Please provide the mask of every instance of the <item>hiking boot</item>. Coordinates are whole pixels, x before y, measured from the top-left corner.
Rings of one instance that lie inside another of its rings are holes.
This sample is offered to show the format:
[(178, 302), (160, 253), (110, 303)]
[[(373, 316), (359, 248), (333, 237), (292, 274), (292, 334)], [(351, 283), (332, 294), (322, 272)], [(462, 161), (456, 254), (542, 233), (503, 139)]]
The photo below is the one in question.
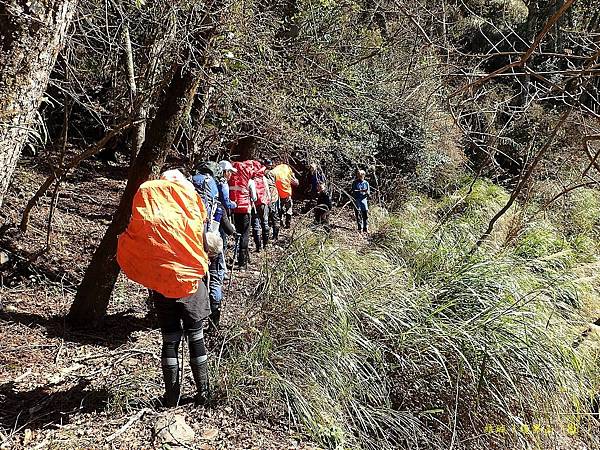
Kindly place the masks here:
[(247, 251), (241, 250), (240, 250), (237, 261), (236, 260), (236, 265), (241, 268), (246, 266), (248, 262), (247, 253)]
[(259, 253), (261, 250), (261, 243), (260, 236), (258, 230), (253, 230), (253, 238), (255, 245), (256, 253)]
[(243, 260), (245, 261), (238, 261), (236, 264), (237, 269), (236, 272), (245, 272), (248, 266), (249, 261), (247, 260)]
[(194, 402), (195, 406), (207, 406), (211, 400), (210, 391), (208, 388), (207, 390), (198, 392), (197, 393), (194, 397)]
[(192, 373), (197, 390), (197, 394), (195, 395), (194, 400), (196, 406), (203, 406), (207, 404), (210, 400), (210, 390), (208, 374), (208, 365), (206, 360), (198, 363), (194, 362), (190, 363)]
[(178, 406), (180, 395), (179, 370), (179, 366), (178, 365), (174, 366), (164, 366), (162, 367), (164, 383), (165, 383), (165, 393), (161, 401), (162, 405), (167, 408), (174, 407)]
[(220, 309), (213, 309), (213, 310), (208, 318), (208, 331), (210, 332), (214, 332), (218, 331), (219, 326), (220, 322), (220, 317), (221, 313)]

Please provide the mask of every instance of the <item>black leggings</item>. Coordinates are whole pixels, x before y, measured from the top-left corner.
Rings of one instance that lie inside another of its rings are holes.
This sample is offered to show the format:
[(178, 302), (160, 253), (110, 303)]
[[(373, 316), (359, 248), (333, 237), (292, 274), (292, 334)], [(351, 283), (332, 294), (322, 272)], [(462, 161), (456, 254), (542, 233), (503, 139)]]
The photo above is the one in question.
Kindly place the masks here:
[[(181, 332), (165, 333), (164, 330), (162, 335), (163, 341), (161, 356), (161, 362), (163, 367), (169, 367), (178, 366), (179, 362), (178, 357), (178, 352), (180, 343), (183, 333)], [(201, 363), (207, 360), (207, 354), (204, 341), (203, 328), (199, 327), (194, 329), (186, 330), (185, 334), (188, 338), (188, 343), (190, 354), (190, 363)]]
[[(179, 302), (173, 299), (164, 299), (164, 297), (156, 300), (155, 305), (163, 339), (161, 358), (161, 363), (163, 368), (167, 368), (174, 369), (179, 366), (178, 353), (180, 343), (184, 333), (188, 339), (190, 355), (190, 364), (199, 364), (207, 361), (207, 354), (204, 341), (203, 328), (203, 320), (194, 320), (191, 316), (190, 312), (186, 303)], [(155, 298), (162, 297), (160, 294), (155, 293)]]
[(251, 218), (249, 213), (234, 213), (234, 222), (237, 233), (241, 234), (238, 252), (238, 264), (241, 266), (246, 264), (246, 260), (248, 251), (249, 236), (250, 228)]

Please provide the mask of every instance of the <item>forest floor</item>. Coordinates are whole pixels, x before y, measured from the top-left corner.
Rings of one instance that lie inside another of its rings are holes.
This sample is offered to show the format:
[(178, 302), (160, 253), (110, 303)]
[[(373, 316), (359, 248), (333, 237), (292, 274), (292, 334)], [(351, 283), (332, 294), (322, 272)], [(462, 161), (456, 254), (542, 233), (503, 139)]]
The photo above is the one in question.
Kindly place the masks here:
[[(169, 411), (154, 406), (163, 389), (160, 371), (160, 332), (146, 305), (147, 290), (120, 275), (103, 329), (93, 331), (75, 330), (66, 326), (64, 320), (77, 286), (116, 207), (124, 185), (125, 169), (99, 161), (86, 161), (74, 176), (61, 184), (54, 214), (49, 242), (47, 247), (47, 227), (52, 191), (42, 198), (33, 212), (27, 233), (23, 234), (14, 228), (0, 230), (0, 248), (3, 252), (0, 292), (0, 417), (0, 448), (148, 448), (154, 445), (153, 429), (161, 416), (179, 414), (196, 431), (192, 448), (211, 449), (223, 448), (250, 449), (314, 448), (305, 438), (289, 428), (283, 421), (238, 414), (221, 398), (210, 408), (197, 408), (189, 403)], [(20, 164), (3, 208), (4, 223), (19, 224), (23, 208), (49, 172), (35, 162), (40, 160), (24, 158)], [(238, 308), (253, 291), (260, 273), (255, 267), (243, 273), (235, 273), (222, 322), (224, 331), (238, 313)], [(186, 355), (184, 369), (184, 396), (193, 394), (193, 385)], [(218, 352), (218, 337), (208, 340), (209, 354)], [(283, 241), (290, 238), (284, 232)]]
[[(66, 326), (64, 320), (78, 285), (118, 203), (126, 175), (126, 168), (99, 161), (87, 161), (60, 188), (47, 247), (47, 233), (52, 191), (42, 198), (34, 210), (26, 234), (9, 227), (0, 227), (0, 336), (0, 448), (148, 448), (156, 446), (155, 426), (162, 418), (180, 415), (195, 432), (195, 440), (185, 448), (210, 449), (316, 449), (307, 437), (290, 428), (288, 422), (258, 411), (237, 412), (228, 403), (224, 393), (218, 391), (214, 405), (208, 408), (195, 408), (191, 402), (170, 410), (156, 407), (156, 400), (163, 392), (160, 364), (161, 339), (159, 329), (146, 303), (147, 290), (123, 277), (119, 277), (103, 328), (96, 330), (77, 330)], [(260, 268), (278, 259), (286, 245), (305, 228), (311, 218), (297, 216), (294, 229), (285, 231), (278, 245), (254, 260), (248, 271), (234, 273), (230, 292), (227, 288), (221, 335), (208, 337), (207, 344), (211, 358), (220, 357), (230, 324), (248, 311), (246, 300), (251, 297), (261, 276)], [(49, 172), (34, 159), (23, 158), (20, 164), (2, 210), (4, 223), (18, 224), (25, 206)], [(353, 230), (349, 211), (337, 209), (333, 237), (345, 247), (370, 245)], [(192, 396), (194, 389), (186, 354), (184, 358), (184, 398)], [(566, 436), (564, 448), (587, 448)]]

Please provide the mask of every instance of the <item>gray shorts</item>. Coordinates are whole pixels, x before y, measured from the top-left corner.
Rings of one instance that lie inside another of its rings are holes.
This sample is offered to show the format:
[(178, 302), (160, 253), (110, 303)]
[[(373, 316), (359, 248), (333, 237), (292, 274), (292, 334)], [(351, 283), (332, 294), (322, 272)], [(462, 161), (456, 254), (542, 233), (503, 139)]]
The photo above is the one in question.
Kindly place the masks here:
[(172, 332), (181, 329), (181, 323), (183, 323), (183, 329), (185, 330), (198, 328), (203, 320), (211, 314), (208, 291), (204, 279), (199, 284), (199, 288), (195, 293), (183, 298), (175, 299), (166, 298), (161, 294), (155, 291), (152, 292), (152, 296), (160, 326), (163, 331)]

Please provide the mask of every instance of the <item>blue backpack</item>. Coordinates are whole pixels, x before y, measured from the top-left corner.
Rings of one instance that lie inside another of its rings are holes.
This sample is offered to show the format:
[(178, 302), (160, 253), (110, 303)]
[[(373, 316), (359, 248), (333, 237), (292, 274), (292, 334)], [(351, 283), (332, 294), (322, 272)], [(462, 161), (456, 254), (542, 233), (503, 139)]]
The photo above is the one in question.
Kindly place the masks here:
[(213, 220), (217, 212), (217, 207), (219, 203), (218, 198), (219, 193), (217, 184), (215, 180), (211, 175), (204, 173), (198, 173), (192, 177), (192, 182), (196, 190), (200, 196), (206, 208), (209, 220)]

